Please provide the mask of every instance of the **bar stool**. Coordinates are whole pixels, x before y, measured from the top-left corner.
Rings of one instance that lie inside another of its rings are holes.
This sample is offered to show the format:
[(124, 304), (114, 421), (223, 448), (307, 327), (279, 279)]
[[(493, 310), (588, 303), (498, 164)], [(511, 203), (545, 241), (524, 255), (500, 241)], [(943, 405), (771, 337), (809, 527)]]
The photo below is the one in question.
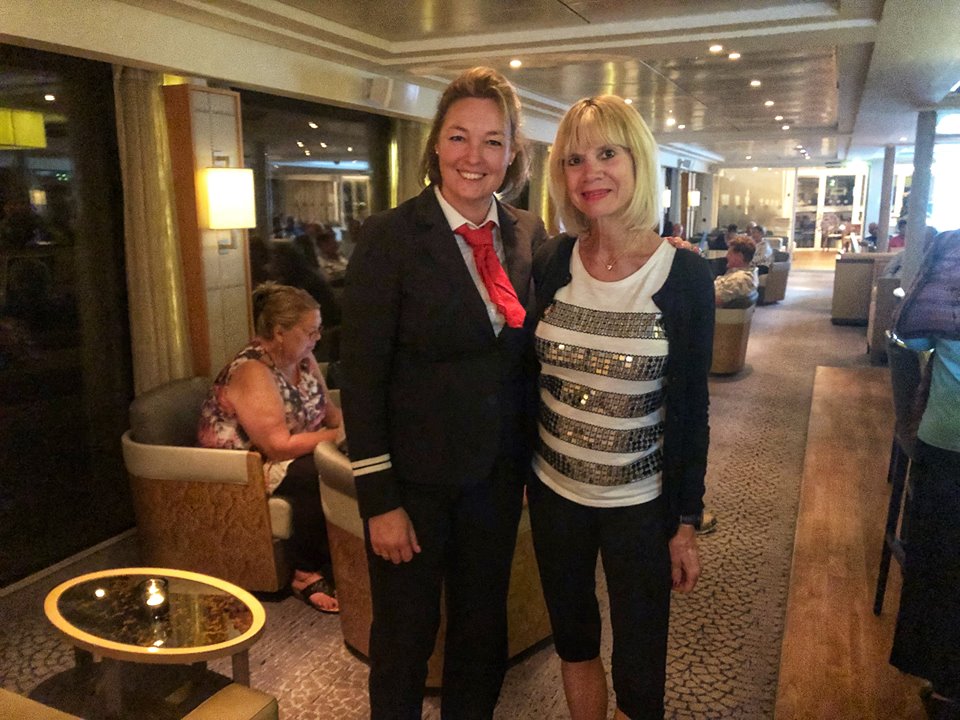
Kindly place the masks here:
[(909, 471), (916, 444), (916, 434), (920, 413), (916, 407), (917, 395), (928, 354), (912, 350), (888, 330), (887, 334), (887, 350), (891, 377), (895, 415), (895, 427), (887, 478), (891, 488), (873, 610), (875, 615), (881, 615), (891, 559), (895, 558), (902, 568), (904, 560), (904, 543), (908, 535), (908, 511), (910, 500)]

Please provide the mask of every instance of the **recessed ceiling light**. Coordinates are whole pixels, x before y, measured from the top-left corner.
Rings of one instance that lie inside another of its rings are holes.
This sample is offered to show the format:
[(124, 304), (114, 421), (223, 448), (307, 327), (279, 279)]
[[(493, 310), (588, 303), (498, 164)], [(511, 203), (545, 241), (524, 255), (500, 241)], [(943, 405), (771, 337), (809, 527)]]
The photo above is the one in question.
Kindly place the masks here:
[(308, 126), (312, 129), (317, 129), (318, 127), (317, 123), (310, 121), (309, 123), (308, 121)]
[(624, 100), (625, 104), (630, 105), (634, 102), (633, 101), (632, 98), (625, 98)]
[(908, 140), (907, 136), (901, 136), (899, 139), (900, 142), (905, 142)]
[(353, 152), (353, 148), (352, 146), (348, 146), (347, 148), (347, 152)]
[(672, 117), (668, 117), (666, 120), (666, 124), (669, 128), (670, 127), (674, 126), (676, 123), (676, 119)]
[(522, 65), (522, 61), (518, 59), (512, 59), (509, 63), (509, 67), (516, 69), (521, 67)]
[(781, 115), (777, 115), (774, 117), (775, 121), (782, 121), (784, 118), (785, 117)]
[(55, 95), (51, 94), (45, 94), (44, 96), (44, 100), (48, 102), (54, 102), (56, 99)]
[(307, 149), (308, 150), (304, 150), (304, 154), (307, 156), (309, 156), (311, 155), (311, 151)]
[(741, 58), (741, 53), (737, 52), (732, 52), (728, 54), (728, 59), (732, 60), (736, 60)]
[(745, 158), (746, 160), (750, 160), (752, 159), (752, 155), (746, 155)]
[(325, 149), (326, 148), (328, 147), (327, 143), (323, 142), (320, 142), (320, 147)]
[(762, 84), (760, 80), (758, 79), (752, 79), (750, 82), (750, 86), (756, 88), (761, 86)]
[(774, 101), (770, 100), (766, 100), (764, 103), (764, 106), (767, 107), (771, 107), (775, 104)]
[(804, 148), (805, 147), (801, 144), (797, 144), (795, 147), (795, 149), (799, 150), (803, 150)]
[(709, 52), (716, 54), (723, 52), (723, 46), (720, 44), (714, 44), (709, 47)]
[(301, 141), (297, 141), (297, 146), (301, 148), (305, 147), (304, 146), (304, 143)]
[(789, 130), (791, 126), (789, 124), (785, 124), (781, 126), (782, 131), (783, 130)]
[(684, 124), (680, 124), (676, 127), (681, 130), (682, 130), (686, 128), (686, 125)]

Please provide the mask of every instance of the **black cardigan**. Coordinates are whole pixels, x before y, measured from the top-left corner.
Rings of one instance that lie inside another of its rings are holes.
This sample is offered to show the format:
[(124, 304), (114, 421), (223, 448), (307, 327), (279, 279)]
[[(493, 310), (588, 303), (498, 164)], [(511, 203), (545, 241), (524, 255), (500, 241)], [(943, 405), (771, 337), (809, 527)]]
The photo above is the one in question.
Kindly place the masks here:
[[(678, 249), (663, 287), (652, 298), (662, 313), (668, 344), (663, 451), (663, 489), (668, 513), (667, 524), (670, 536), (676, 531), (680, 515), (699, 514), (703, 508), (704, 481), (709, 441), (708, 409), (709, 403), (708, 374), (712, 359), (715, 307), (713, 283), (708, 263), (696, 253)], [(563, 234), (551, 239), (537, 251), (533, 265), (537, 312), (527, 319), (533, 331), (558, 290), (570, 282), (570, 259), (576, 238)]]

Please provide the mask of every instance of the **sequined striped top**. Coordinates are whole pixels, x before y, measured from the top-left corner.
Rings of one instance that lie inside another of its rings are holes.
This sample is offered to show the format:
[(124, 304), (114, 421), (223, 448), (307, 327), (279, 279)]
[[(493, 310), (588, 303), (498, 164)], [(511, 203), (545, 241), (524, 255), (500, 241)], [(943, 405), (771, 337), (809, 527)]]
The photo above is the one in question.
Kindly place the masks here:
[(677, 249), (664, 241), (640, 270), (621, 280), (605, 283), (592, 277), (580, 262), (578, 242), (573, 249), (570, 262), (571, 282), (559, 289), (536, 328), (536, 349), (541, 364), (538, 439), (533, 465), (538, 477), (561, 496), (584, 505), (603, 507), (625, 506), (651, 501), (661, 494), (663, 415), (663, 390), (666, 373), (667, 343), (660, 312), (651, 297), (664, 285)]

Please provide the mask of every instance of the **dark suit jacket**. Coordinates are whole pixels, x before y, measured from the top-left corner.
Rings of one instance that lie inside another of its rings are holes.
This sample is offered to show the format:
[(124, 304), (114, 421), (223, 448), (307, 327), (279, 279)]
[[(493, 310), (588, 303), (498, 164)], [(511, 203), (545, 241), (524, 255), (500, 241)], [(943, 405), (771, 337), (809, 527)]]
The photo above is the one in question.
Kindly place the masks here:
[[(509, 454), (519, 459), (530, 450), (523, 417), (525, 397), (534, 380), (522, 359), (529, 345), (529, 330), (504, 328), (498, 338), (433, 190), (430, 186), (423, 193), (392, 210), (370, 217), (364, 224), (347, 272), (341, 350), (343, 406), (361, 513), (364, 519), (402, 506), (400, 484), (469, 485), (488, 476), (497, 458)], [(542, 222), (531, 213), (498, 203), (499, 223), (506, 261), (506, 271), (522, 304), (532, 310), (531, 272), (532, 246), (547, 238)]]

